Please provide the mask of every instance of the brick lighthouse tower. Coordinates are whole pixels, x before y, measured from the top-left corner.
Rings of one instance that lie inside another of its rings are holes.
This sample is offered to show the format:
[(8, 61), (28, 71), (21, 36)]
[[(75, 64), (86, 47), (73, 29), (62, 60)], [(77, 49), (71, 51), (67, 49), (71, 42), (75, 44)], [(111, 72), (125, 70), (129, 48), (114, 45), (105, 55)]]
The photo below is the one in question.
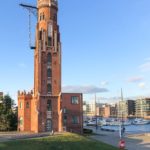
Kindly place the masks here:
[(36, 45), (34, 53), (34, 90), (29, 93), (23, 92), (18, 92), (18, 116), (19, 122), (18, 129), (21, 131), (46, 132), (45, 131), (61, 131), (61, 111), (60, 105), (61, 91), (61, 45), (60, 38), (59, 27), (57, 23), (57, 17), (58, 5), (57, 0), (37, 0), (37, 4), (38, 20), (36, 28)]
[(25, 92), (18, 92), (18, 131), (37, 132), (52, 132), (50, 131), (58, 132), (63, 130), (65, 131), (69, 131), (73, 132), (82, 133), (83, 125), (83, 111), (82, 107), (83, 103), (82, 93), (61, 93), (61, 45), (60, 38), (59, 27), (57, 23), (57, 19), (58, 5), (57, 0), (37, 0), (37, 7), (22, 4), (20, 5), (29, 9), (32, 8), (36, 9), (38, 17), (36, 28), (36, 40), (34, 49), (34, 87), (33, 91), (29, 92), (23, 91)]

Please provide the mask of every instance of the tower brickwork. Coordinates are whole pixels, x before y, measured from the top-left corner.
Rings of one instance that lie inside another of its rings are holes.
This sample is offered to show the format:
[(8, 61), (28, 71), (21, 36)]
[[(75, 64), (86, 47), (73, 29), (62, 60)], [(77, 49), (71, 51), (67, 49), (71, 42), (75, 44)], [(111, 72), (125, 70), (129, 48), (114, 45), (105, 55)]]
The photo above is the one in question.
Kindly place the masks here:
[[(61, 131), (60, 112), (60, 105), (61, 83), (61, 45), (60, 38), (59, 27), (57, 23), (57, 15), (58, 7), (57, 0), (37, 0), (37, 10), (38, 19), (36, 29), (36, 47), (34, 53), (34, 92), (32, 96), (30, 94), (30, 119), (28, 120), (28, 124), (32, 124), (27, 128), (31, 131), (37, 132), (54, 131)], [(27, 110), (25, 109), (19, 112), (19, 119), (21, 118), (25, 124), (26, 117), (23, 113)], [(18, 101), (24, 104), (28, 96), (21, 97), (23, 96), (18, 95)], [(18, 128), (21, 130), (25, 130), (24, 126)]]

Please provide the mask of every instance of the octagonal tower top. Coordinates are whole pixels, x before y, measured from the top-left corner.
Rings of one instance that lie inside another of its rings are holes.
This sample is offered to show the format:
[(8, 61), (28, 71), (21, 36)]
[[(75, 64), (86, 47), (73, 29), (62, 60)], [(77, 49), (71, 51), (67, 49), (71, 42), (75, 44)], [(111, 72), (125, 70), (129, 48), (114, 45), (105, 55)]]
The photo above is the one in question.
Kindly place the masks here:
[(48, 7), (53, 6), (58, 7), (58, 1), (56, 0), (38, 0), (37, 3), (37, 7), (39, 8), (45, 6), (50, 6)]

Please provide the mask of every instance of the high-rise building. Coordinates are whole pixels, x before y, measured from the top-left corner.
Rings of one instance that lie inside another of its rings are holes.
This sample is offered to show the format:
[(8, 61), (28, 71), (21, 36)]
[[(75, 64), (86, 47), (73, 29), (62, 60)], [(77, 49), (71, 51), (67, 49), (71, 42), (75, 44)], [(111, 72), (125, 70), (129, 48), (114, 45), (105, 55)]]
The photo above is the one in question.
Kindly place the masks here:
[(150, 98), (140, 98), (136, 100), (136, 108), (135, 106), (136, 110), (136, 115), (135, 113), (136, 117), (148, 119), (150, 119)]
[[(32, 131), (36, 132), (55, 131), (62, 131), (62, 111), (63, 101), (65, 104), (65, 99), (62, 98), (61, 87), (61, 47), (59, 27), (57, 23), (58, 4), (57, 0), (37, 0), (37, 7), (38, 21), (36, 27), (36, 42), (34, 54), (34, 90), (28, 93), (24, 92), (18, 92), (18, 116), (19, 122), (18, 129), (21, 131)], [(76, 106), (76, 112), (80, 111), (82, 112), (80, 108)], [(80, 99), (80, 103), (76, 104), (81, 107), (82, 99)], [(78, 126), (79, 130), (81, 130), (83, 126)], [(69, 109), (71, 109), (75, 106), (71, 105)], [(71, 129), (73, 125), (70, 123), (69, 125)], [(83, 119), (79, 119), (81, 124), (82, 120)], [(80, 118), (83, 116), (77, 116)]]
[(135, 115), (135, 101), (133, 100), (127, 100), (125, 101), (119, 101), (117, 105), (117, 113), (119, 118), (125, 117), (123, 118), (132, 117)]

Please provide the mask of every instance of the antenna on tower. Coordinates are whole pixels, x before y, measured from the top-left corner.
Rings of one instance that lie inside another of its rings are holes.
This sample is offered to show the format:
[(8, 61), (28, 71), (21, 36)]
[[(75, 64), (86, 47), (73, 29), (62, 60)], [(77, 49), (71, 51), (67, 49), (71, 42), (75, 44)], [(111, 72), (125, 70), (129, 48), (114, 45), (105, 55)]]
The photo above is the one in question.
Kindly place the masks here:
[(28, 10), (29, 14), (29, 45), (30, 49), (34, 49), (37, 47), (33, 46), (32, 45), (32, 36), (31, 32), (32, 34), (31, 29), (31, 14), (33, 14), (37, 19), (37, 10), (38, 8), (34, 6), (26, 4), (21, 4), (23, 3), (19, 4), (19, 5), (27, 10)]

